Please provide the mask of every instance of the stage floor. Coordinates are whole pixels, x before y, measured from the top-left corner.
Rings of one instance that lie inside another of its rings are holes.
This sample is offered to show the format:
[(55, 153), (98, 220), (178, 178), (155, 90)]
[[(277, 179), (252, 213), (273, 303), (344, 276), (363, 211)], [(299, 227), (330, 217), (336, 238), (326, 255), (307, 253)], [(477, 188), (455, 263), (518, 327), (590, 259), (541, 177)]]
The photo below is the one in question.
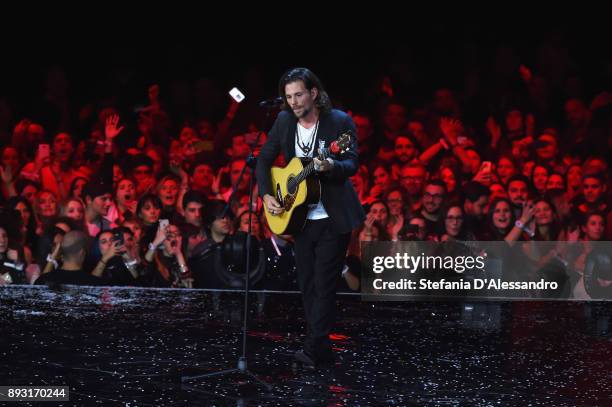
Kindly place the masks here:
[(0, 318), (1, 332), (0, 385), (68, 385), (71, 399), (62, 405), (127, 405), (148, 406), (201, 405), (414, 405), (612, 405), (612, 336), (609, 324), (612, 313), (612, 303), (543, 302), (435, 303), (362, 302), (359, 296), (339, 296), (340, 319), (333, 337), (338, 362), (333, 368), (314, 372), (292, 369), (292, 355), (299, 347), (304, 329), (299, 295), (294, 293), (254, 294), (248, 340), (248, 367), (273, 389), (247, 383), (239, 374), (182, 382), (180, 378), (234, 367), (241, 352), (242, 294), (229, 292), (215, 293), (209, 291), (71, 287), (58, 292), (42, 287), (0, 287)]

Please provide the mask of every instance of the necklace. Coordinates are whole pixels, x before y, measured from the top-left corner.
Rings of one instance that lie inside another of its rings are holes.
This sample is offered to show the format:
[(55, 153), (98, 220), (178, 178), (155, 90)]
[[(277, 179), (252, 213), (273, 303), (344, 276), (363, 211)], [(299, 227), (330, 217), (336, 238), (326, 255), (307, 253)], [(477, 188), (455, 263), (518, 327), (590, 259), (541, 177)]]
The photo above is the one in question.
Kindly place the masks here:
[(314, 131), (312, 132), (310, 140), (306, 143), (301, 142), (299, 127), (300, 127), (299, 122), (296, 128), (296, 138), (298, 146), (301, 149), (305, 156), (309, 156), (312, 149), (314, 145), (314, 141), (315, 141), (319, 123), (318, 119), (315, 125)]

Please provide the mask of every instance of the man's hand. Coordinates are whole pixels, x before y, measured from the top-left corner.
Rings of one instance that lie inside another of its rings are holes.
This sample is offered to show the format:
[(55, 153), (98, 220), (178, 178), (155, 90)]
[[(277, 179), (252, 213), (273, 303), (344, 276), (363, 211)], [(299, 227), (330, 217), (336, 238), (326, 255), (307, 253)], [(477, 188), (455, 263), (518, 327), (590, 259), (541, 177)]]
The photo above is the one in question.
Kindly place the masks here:
[(218, 194), (222, 193), (221, 192), (221, 185), (222, 179), (224, 174), (229, 174), (230, 170), (230, 168), (226, 166), (223, 166), (219, 171), (217, 175), (213, 177), (213, 181), (212, 186), (211, 188), (213, 193)]
[(333, 160), (329, 159), (324, 160), (320, 160), (316, 158), (313, 159), (314, 163), (315, 171), (320, 172), (325, 172), (330, 171), (333, 169), (334, 163), (333, 165)]
[(284, 210), (284, 209), (273, 196), (267, 194), (263, 197), (264, 203), (264, 205), (267, 211), (274, 216), (277, 216), (281, 214)]

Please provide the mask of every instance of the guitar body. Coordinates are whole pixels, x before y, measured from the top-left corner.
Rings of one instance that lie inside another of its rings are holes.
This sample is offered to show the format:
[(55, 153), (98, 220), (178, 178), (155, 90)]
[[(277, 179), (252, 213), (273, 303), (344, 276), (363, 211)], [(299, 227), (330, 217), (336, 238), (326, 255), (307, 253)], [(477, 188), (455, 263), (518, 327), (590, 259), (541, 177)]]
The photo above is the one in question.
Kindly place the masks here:
[(288, 185), (289, 181), (297, 176), (312, 159), (306, 158), (301, 158), (295, 157), (284, 168), (276, 167), (271, 167), (271, 179), (273, 191), (273, 195), (285, 210), (282, 214), (275, 216), (271, 215), (268, 211), (264, 211), (269, 226), (272, 232), (279, 235), (286, 234), (294, 234), (302, 230), (306, 221), (308, 212), (308, 205), (319, 203), (321, 192), (321, 187), (318, 178), (312, 176), (308, 177), (291, 190)]

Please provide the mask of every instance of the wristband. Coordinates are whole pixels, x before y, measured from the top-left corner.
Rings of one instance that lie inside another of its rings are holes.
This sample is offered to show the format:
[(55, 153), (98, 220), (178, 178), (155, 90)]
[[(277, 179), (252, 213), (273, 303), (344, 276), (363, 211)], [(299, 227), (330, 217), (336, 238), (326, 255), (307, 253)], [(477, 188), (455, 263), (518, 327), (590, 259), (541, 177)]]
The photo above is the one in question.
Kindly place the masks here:
[(59, 268), (58, 267), (58, 263), (49, 253), (46, 258), (46, 261), (52, 263), (55, 269)]
[(535, 236), (535, 232), (530, 230), (528, 227), (519, 220), (518, 219), (515, 223), (515, 226), (527, 233), (530, 237), (534, 237)]

